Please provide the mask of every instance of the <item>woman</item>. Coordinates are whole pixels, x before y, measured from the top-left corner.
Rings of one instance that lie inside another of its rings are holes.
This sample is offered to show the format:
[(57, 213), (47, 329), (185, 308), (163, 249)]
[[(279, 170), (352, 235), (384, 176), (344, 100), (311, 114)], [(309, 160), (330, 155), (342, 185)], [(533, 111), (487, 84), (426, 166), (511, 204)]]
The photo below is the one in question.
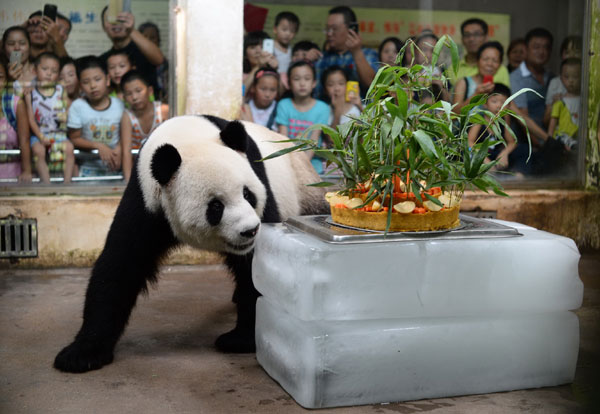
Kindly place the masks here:
[[(35, 76), (35, 72), (33, 63), (29, 61), (30, 51), (30, 41), (28, 33), (26, 29), (20, 26), (13, 26), (5, 30), (2, 38), (3, 52), (8, 63), (8, 74), (9, 82), (13, 83), (13, 89), (15, 94), (23, 97), (23, 89), (30, 86)], [(16, 61), (14, 56), (20, 57)]]
[[(483, 44), (479, 49), (477, 53), (477, 57), (478, 73), (473, 76), (469, 76), (459, 79), (455, 87), (453, 103), (456, 104), (454, 111), (459, 113), (462, 107), (468, 104), (471, 97), (480, 94), (488, 94), (492, 92), (494, 88), (494, 82), (493, 78), (500, 67), (504, 51), (502, 45), (496, 41), (491, 41)], [(510, 87), (510, 85), (505, 86)]]
[(388, 37), (381, 42), (378, 52), (379, 60), (382, 64), (386, 64), (392, 66), (396, 65), (396, 57), (403, 45), (402, 41), (396, 37)]

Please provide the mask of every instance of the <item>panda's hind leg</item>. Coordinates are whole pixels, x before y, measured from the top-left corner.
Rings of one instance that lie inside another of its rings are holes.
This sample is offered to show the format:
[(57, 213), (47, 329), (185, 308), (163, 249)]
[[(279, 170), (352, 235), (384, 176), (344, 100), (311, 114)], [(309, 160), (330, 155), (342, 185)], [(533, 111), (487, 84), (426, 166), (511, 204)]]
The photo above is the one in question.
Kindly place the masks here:
[(234, 277), (236, 285), (233, 297), (233, 301), (236, 305), (237, 309), (237, 318), (236, 327), (232, 330), (219, 336), (215, 344), (218, 350), (222, 352), (233, 353), (250, 353), (255, 352), (256, 348), (255, 343), (255, 330), (256, 300), (260, 294), (255, 288), (252, 281), (251, 269), (252, 259), (252, 253), (244, 256), (230, 255), (226, 255), (226, 263)]

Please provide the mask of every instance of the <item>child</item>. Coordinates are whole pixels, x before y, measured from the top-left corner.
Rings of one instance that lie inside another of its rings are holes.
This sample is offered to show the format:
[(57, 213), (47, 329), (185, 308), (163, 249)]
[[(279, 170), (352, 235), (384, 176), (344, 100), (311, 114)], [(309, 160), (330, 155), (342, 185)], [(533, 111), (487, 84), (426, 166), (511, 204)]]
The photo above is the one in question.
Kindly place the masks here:
[(75, 62), (71, 57), (65, 57), (60, 59), (61, 64), (60, 75), (59, 79), (65, 90), (66, 90), (69, 101), (69, 104), (76, 99), (80, 97), (79, 81), (77, 77)]
[(403, 45), (403, 42), (399, 38), (395, 37), (388, 37), (380, 43), (378, 51), (379, 61), (382, 65), (386, 64), (392, 66), (396, 65), (396, 58), (399, 52)]
[[(489, 148), (489, 152), (485, 162), (488, 163), (492, 160), (500, 160), (493, 169), (497, 170), (504, 170), (508, 167), (510, 154), (516, 147), (516, 141), (506, 128), (501, 127), (501, 131), (505, 141), (506, 145), (499, 143), (494, 146)], [(506, 86), (499, 83), (495, 83), (494, 88), (483, 108), (494, 114), (498, 113), (505, 102), (511, 94), (510, 89)], [(472, 147), (478, 142), (482, 142), (490, 137), (495, 138), (493, 132), (488, 129), (481, 133), (482, 125), (476, 124), (470, 127), (468, 134), (469, 146)], [(504, 121), (509, 122), (508, 117)]]
[(79, 153), (83, 160), (80, 172), (80, 176), (95, 176), (110, 175), (113, 171), (120, 171), (122, 162), (120, 141), (120, 123), (124, 109), (122, 101), (115, 97), (109, 96), (109, 86), (110, 82), (104, 62), (95, 56), (88, 56), (78, 59), (78, 76), (84, 97), (75, 100), (69, 109), (67, 125), (69, 129), (68, 134), (75, 147), (85, 151), (98, 150), (99, 157), (89, 153)]
[(259, 124), (276, 131), (277, 129), (275, 123), (276, 107), (277, 103), (276, 100), (279, 88), (279, 74), (273, 69), (269, 67), (264, 67), (255, 73), (253, 84), (250, 89), (250, 98), (249, 102), (243, 105), (242, 112), (242, 119)]
[(560, 78), (563, 85), (565, 86), (566, 92), (563, 97), (555, 102), (552, 107), (551, 117), (548, 129), (548, 134), (563, 143), (567, 150), (571, 150), (577, 143), (577, 135), (579, 124), (579, 116), (581, 104), (580, 94), (581, 78), (581, 60), (577, 58), (568, 58), (561, 63), (561, 71)]
[[(316, 85), (316, 75), (314, 66), (309, 61), (300, 61), (292, 63), (288, 70), (288, 77), (292, 94), (292, 98), (287, 98), (283, 99), (278, 103), (277, 108), (276, 122), (280, 133), (291, 138), (300, 137), (305, 130), (312, 125), (317, 123), (326, 124), (331, 116), (331, 112), (329, 106), (323, 102), (315, 99), (311, 96)], [(323, 173), (323, 163), (321, 159), (309, 153), (313, 166), (318, 173)], [(311, 133), (310, 138), (321, 144), (320, 131), (316, 130)]]
[(18, 155), (0, 155), (0, 178), (13, 178), (18, 177), (18, 182), (31, 182), (32, 176), (31, 169), (29, 145), (29, 128), (25, 103), (19, 96), (10, 92), (8, 86), (8, 68), (4, 61), (0, 58), (0, 86), (1, 100), (0, 123), (0, 148), (9, 150), (14, 149), (21, 149), (20, 160)]
[(296, 14), (288, 11), (284, 11), (277, 14), (273, 31), (275, 36), (274, 47), (274, 55), (278, 62), (278, 73), (286, 73), (291, 62), (292, 56), (292, 49), (290, 45), (294, 38), (300, 26), (300, 21)]
[(163, 104), (158, 101), (151, 102), (150, 98), (153, 92), (153, 88), (140, 72), (133, 70), (126, 73), (121, 80), (121, 88), (123, 91), (125, 100), (130, 109), (125, 109), (121, 119), (121, 145), (123, 174), (125, 181), (129, 180), (132, 164), (132, 158), (131, 149), (139, 149), (158, 125), (168, 118), (168, 114), (169, 108), (167, 104)]
[[(546, 106), (543, 119), (544, 125), (548, 125), (551, 117), (552, 108), (555, 102), (561, 99), (567, 93), (566, 86), (562, 83), (560, 74), (549, 81), (545, 100)], [(576, 58), (581, 59), (582, 51), (582, 38), (579, 36), (567, 36), (563, 41), (561, 45), (560, 52), (561, 62), (562, 62), (570, 58)]]
[(348, 122), (353, 117), (359, 116), (362, 109), (360, 98), (357, 94), (352, 95), (349, 101), (346, 101), (346, 86), (348, 79), (346, 72), (339, 66), (331, 66), (325, 70), (322, 76), (322, 82), (325, 94), (325, 100), (330, 102), (332, 113), (328, 123), (332, 127)]
[[(320, 52), (318, 45), (308, 40), (297, 42), (292, 49), (292, 62), (295, 62), (303, 60), (308, 60), (314, 63), (319, 58)], [(315, 53), (311, 53), (312, 50)], [(315, 59), (311, 59), (312, 56)]]
[(118, 98), (123, 101), (123, 92), (121, 88), (121, 79), (126, 73), (135, 68), (132, 64), (130, 58), (124, 50), (111, 49), (106, 59), (107, 69), (111, 84), (111, 90), (110, 95)]
[(66, 91), (58, 82), (60, 67), (59, 57), (50, 52), (43, 52), (37, 56), (34, 64), (36, 73), (36, 80), (35, 85), (31, 92), (25, 95), (29, 124), (32, 134), (30, 141), (36, 167), (40, 180), (45, 183), (50, 183), (50, 170), (46, 160), (46, 153), (49, 151), (52, 170), (63, 170), (64, 183), (70, 183), (73, 174), (74, 162), (74, 151), (73, 144), (67, 140), (66, 132), (66, 125), (68, 104)]

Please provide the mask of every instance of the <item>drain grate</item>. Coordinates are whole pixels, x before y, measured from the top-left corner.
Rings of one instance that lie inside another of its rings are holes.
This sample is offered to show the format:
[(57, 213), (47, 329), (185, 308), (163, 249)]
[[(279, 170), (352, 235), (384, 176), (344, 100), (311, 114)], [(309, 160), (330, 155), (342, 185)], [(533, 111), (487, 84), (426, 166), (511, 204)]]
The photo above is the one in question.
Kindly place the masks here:
[(4, 218), (0, 219), (0, 258), (25, 258), (38, 256), (37, 235), (37, 219), (19, 219), (13, 216), (9, 216)]

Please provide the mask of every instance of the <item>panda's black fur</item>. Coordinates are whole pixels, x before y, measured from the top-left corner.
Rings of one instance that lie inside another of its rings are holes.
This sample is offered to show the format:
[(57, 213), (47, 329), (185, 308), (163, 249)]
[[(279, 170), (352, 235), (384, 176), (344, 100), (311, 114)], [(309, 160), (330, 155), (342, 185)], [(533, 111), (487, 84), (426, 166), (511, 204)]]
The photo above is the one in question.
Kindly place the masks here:
[[(145, 204), (143, 192), (138, 175), (139, 159), (135, 165), (109, 231), (104, 249), (94, 265), (86, 294), (82, 326), (74, 341), (60, 352), (55, 358), (54, 367), (65, 372), (84, 372), (100, 368), (112, 362), (115, 345), (124, 331), (133, 308), (140, 293), (147, 291), (147, 284), (156, 282), (160, 263), (169, 251), (181, 243), (175, 235), (163, 210), (150, 211)], [(237, 321), (235, 329), (217, 338), (216, 347), (223, 352), (251, 352), (255, 351), (254, 334), (256, 300), (259, 295), (252, 282), (251, 274), (252, 252), (241, 255), (225, 253), (225, 262), (235, 279), (235, 290), (232, 298), (237, 307)], [(257, 161), (264, 158), (255, 142), (248, 136), (242, 123), (226, 121), (216, 117), (204, 116), (221, 130), (220, 137), (225, 145), (245, 154), (252, 169), (266, 190), (267, 196), (261, 222), (277, 222), (281, 220), (278, 206), (266, 173), (264, 163)], [(167, 186), (182, 164), (181, 156), (171, 144), (163, 144), (156, 149), (152, 157), (151, 174), (161, 186)], [(207, 209), (207, 221), (219, 221), (219, 205)], [(251, 204), (256, 202), (256, 195), (244, 187), (244, 198)], [(303, 207), (303, 214), (323, 212), (324, 204), (310, 211)], [(258, 228), (246, 230), (248, 237), (254, 237)]]

